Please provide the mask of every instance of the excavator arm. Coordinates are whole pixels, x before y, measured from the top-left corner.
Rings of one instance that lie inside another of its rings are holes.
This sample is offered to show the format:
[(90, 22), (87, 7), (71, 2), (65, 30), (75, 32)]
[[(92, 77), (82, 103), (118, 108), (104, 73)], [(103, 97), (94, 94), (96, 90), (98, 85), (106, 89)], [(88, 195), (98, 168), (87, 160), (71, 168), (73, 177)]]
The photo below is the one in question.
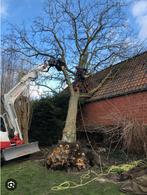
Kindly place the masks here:
[(18, 124), (18, 120), (16, 112), (14, 105), (16, 100), (27, 88), (31, 81), (32, 81), (36, 80), (40, 72), (44, 72), (48, 71), (49, 65), (45, 64), (46, 65), (42, 64), (44, 65), (40, 65), (32, 70), (27, 74), (23, 77), (22, 78), (18, 84), (11, 89), (8, 93), (4, 94), (4, 106), (6, 113), (10, 128), (16, 130), (19, 135), (20, 139), (23, 140), (22, 135), (20, 128)]
[(4, 148), (2, 148), (2, 155), (5, 161), (6, 161), (20, 157), (26, 155), (34, 153), (40, 151), (39, 147), (38, 146), (38, 142), (34, 142), (26, 144), (24, 144), (23, 139), (22, 133), (18, 123), (18, 120), (16, 112), (14, 105), (16, 100), (27, 88), (31, 81), (33, 81), (38, 78), (39, 73), (48, 71), (50, 67), (50, 63), (46, 64), (40, 65), (33, 69), (21, 79), (19, 83), (11, 89), (8, 93), (4, 94), (4, 99), (3, 103), (4, 103), (5, 112), (2, 117), (5, 122), (5, 127), (7, 130), (7, 132), (1, 132), (3, 138), (3, 134), (4, 134), (8, 133), (8, 137), (9, 137), (9, 131), (10, 129), (14, 131), (14, 139), (16, 140), (15, 144), (10, 142), (8, 146)]
[(23, 77), (22, 78), (18, 84), (12, 88), (9, 92), (4, 95), (4, 106), (6, 113), (3, 114), (2, 119), (3, 117), (5, 123), (9, 123), (5, 125), (7, 130), (7, 132), (3, 132), (3, 135), (7, 133), (8, 132), (9, 134), (8, 125), (10, 129), (14, 131), (15, 136), (13, 140), (16, 138), (16, 142), (15, 141), (13, 141), (18, 144), (11, 144), (11, 139), (8, 143), (8, 147), (2, 148), (3, 159), (7, 161), (13, 159), (26, 155), (34, 153), (40, 151), (39, 147), (38, 146), (38, 142), (34, 142), (26, 144), (24, 144), (23, 139), (22, 133), (18, 123), (18, 120), (16, 112), (14, 105), (16, 100), (27, 88), (31, 81), (33, 81), (38, 78), (39, 73), (44, 72), (48, 72), (51, 67), (55, 67), (58, 71), (62, 71), (62, 70), (65, 65), (65, 63), (61, 61), (63, 60), (52, 58), (49, 59), (51, 60), (46, 60), (43, 64), (36, 67), (29, 72)]

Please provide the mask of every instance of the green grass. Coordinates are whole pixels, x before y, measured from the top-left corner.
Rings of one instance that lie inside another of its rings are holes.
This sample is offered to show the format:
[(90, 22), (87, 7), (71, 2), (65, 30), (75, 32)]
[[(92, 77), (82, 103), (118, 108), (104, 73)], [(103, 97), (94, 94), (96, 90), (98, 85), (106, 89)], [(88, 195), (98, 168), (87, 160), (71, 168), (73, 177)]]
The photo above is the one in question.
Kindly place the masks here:
[[(120, 195), (124, 193), (119, 192), (119, 188), (117, 185), (110, 183), (99, 183), (98, 181), (94, 181), (91, 183), (87, 185), (74, 189), (68, 189), (56, 192), (51, 190), (51, 186), (52, 187), (61, 183), (68, 180), (78, 182), (76, 183), (80, 182), (80, 176), (84, 173), (67, 173), (63, 171), (50, 171), (48, 170), (37, 162), (27, 160), (29, 161), (19, 162), (12, 162), (8, 164), (3, 166), (1, 170), (2, 182), (1, 180), (2, 191), (1, 195), (55, 195), (108, 195)], [(5, 187), (5, 181), (10, 178), (14, 178), (17, 182), (17, 188), (13, 191), (8, 191)]]
[(137, 160), (139, 161), (133, 161), (129, 163), (122, 164), (118, 165), (113, 165), (108, 168), (107, 171), (107, 172), (111, 173), (109, 172), (116, 173), (120, 174), (128, 171), (137, 166), (141, 161)]

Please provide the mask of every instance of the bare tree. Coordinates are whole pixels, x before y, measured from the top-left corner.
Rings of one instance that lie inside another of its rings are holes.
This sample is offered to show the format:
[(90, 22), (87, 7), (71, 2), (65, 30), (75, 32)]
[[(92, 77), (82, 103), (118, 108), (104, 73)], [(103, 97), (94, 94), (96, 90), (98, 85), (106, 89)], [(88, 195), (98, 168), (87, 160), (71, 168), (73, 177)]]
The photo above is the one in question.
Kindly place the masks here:
[(1, 59), (1, 94), (3, 94), (9, 91), (16, 83), (18, 79), (18, 70), (16, 68), (16, 55), (11, 54), (7, 55), (2, 54)]
[[(70, 0), (65, 0), (61, 1), (57, 0), (51, 1), (47, 0), (44, 6), (44, 13), (34, 21), (28, 33), (23, 25), (22, 29), (16, 25), (12, 26), (13, 32), (12, 34), (5, 37), (5, 49), (7, 52), (12, 51), (19, 53), (29, 58), (33, 61), (38, 61), (53, 56), (62, 60), (66, 64), (62, 67), (62, 71), (55, 73), (53, 71), (52, 79), (58, 79), (59, 83), (63, 85), (66, 81), (70, 94), (70, 97), (68, 111), (65, 125), (63, 132), (62, 141), (65, 142), (72, 143), (76, 142), (76, 122), (78, 103), (81, 94), (80, 91), (82, 84), (77, 78), (78, 70), (82, 71), (88, 69), (88, 73), (93, 73), (103, 67), (107, 66), (127, 57), (130, 47), (130, 33), (128, 29), (125, 14), (125, 7), (124, 0), (96, 0), (90, 1), (78, 0), (74, 1)], [(10, 46), (9, 42), (14, 43)]]
[[(7, 52), (2, 52), (2, 56), (1, 57), (2, 61), (1, 62), (1, 101), (2, 99), (1, 107), (1, 111), (2, 115), (5, 111), (6, 113), (3, 103), (3, 95), (7, 93), (19, 82), (21, 78), (25, 73), (27, 70), (25, 69), (29, 67), (25, 67), (26, 61), (26, 59), (22, 58), (20, 58), (20, 54), (18, 57), (18, 54), (11, 50), (11, 53), (10, 50), (8, 55)], [(19, 98), (16, 99), (15, 103), (15, 107), (19, 123), (20, 128), (21, 128), (25, 144), (26, 143), (28, 142), (28, 136), (29, 122), (30, 110), (29, 95), (27, 95), (21, 94)]]

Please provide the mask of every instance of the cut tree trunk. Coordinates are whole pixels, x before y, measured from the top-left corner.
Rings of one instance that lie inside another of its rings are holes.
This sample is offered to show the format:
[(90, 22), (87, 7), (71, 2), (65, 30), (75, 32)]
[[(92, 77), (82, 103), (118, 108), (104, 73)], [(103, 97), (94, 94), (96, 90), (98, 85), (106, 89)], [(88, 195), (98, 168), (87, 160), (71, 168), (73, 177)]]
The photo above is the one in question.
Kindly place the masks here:
[(24, 143), (27, 144), (28, 142), (28, 130), (29, 126), (27, 125), (29, 125), (30, 105), (28, 97), (22, 95), (16, 100), (15, 105), (15, 107), (17, 115), (19, 126), (23, 136)]
[(66, 121), (65, 126), (63, 130), (62, 138), (62, 142), (73, 143), (77, 142), (76, 141), (76, 122), (78, 106), (78, 101), (80, 96), (79, 89), (77, 89), (77, 91), (72, 90), (74, 91), (71, 94), (69, 101), (68, 111)]
[(71, 88), (71, 96), (70, 96), (68, 109), (65, 126), (63, 130), (62, 139), (60, 143), (57, 146), (53, 147), (52, 151), (47, 155), (46, 162), (47, 168), (50, 168), (55, 170), (64, 169), (68, 170), (70, 168), (75, 168), (79, 170), (79, 171), (87, 168), (88, 164), (88, 161), (86, 157), (79, 144), (77, 143), (76, 142), (76, 122), (78, 106), (78, 102), (80, 95), (79, 89), (78, 86), (75, 90)]

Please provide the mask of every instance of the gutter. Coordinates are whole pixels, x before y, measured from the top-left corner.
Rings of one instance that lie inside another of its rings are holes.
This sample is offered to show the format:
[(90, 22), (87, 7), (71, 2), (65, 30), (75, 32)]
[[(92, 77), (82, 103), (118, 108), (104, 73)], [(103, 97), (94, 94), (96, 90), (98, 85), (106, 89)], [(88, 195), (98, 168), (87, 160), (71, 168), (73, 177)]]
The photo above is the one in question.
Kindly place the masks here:
[(100, 101), (113, 98), (118, 97), (124, 96), (137, 93), (147, 91), (147, 84), (146, 86), (140, 89), (138, 89), (130, 91), (124, 93), (120, 93), (112, 95), (104, 96), (100, 98), (98, 97), (91, 99), (86, 100), (85, 103), (89, 103), (97, 101)]

